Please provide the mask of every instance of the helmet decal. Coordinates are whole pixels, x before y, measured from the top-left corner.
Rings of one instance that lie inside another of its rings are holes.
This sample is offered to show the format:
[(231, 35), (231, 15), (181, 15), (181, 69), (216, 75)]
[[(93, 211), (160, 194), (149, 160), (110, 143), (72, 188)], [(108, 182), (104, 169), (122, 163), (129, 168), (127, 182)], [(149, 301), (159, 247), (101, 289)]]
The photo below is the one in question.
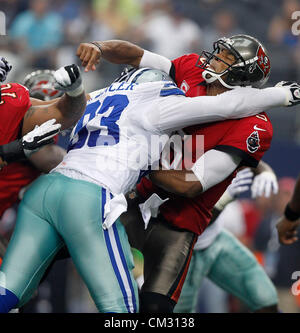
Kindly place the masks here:
[(268, 75), (270, 71), (270, 62), (269, 58), (266, 54), (261, 46), (260, 46), (257, 53), (258, 58), (257, 63), (260, 69), (263, 71), (264, 75)]

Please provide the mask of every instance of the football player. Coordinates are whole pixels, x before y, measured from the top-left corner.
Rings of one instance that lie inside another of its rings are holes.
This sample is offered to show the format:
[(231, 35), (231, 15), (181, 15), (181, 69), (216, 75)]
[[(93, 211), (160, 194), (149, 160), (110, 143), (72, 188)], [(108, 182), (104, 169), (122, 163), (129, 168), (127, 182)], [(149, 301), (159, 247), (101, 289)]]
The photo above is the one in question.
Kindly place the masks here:
[[(137, 288), (131, 271), (133, 267), (132, 256), (124, 227), (118, 217), (128, 208), (124, 194), (134, 187), (141, 175), (154, 163), (159, 160), (163, 145), (174, 130), (197, 123), (204, 123), (231, 118), (245, 117), (276, 105), (286, 105), (288, 100), (292, 98), (290, 88), (282, 87), (259, 90), (247, 88), (214, 96), (187, 98), (165, 73), (142, 68), (126, 73), (113, 84), (105, 89), (91, 93), (85, 112), (73, 130), (67, 154), (59, 165), (49, 174), (41, 176), (26, 192), (19, 207), (16, 226), (1, 267), (0, 284), (2, 288), (0, 298), (0, 311), (5, 312), (26, 302), (36, 288), (46, 269), (58, 251), (66, 244), (74, 263), (86, 284), (100, 312), (136, 312), (138, 308)], [(154, 136), (160, 138), (163, 144), (159, 144), (156, 150), (150, 152), (151, 141)], [(239, 159), (223, 156), (224, 162), (236, 167)], [(211, 179), (204, 186), (210, 186)]]
[[(55, 74), (57, 89), (67, 93), (59, 98), (52, 101), (43, 101), (30, 97), (28, 89), (22, 85), (15, 83), (1, 84), (1, 99), (0, 106), (1, 110), (0, 137), (0, 144), (4, 145), (0, 152), (0, 156), (4, 162), (12, 162), (17, 157), (23, 159), (26, 155), (36, 168), (26, 161), (11, 163), (0, 170), (0, 187), (7, 190), (0, 192), (0, 218), (5, 210), (18, 200), (18, 196), (21, 189), (31, 183), (41, 172), (48, 172), (62, 160), (63, 155), (61, 149), (52, 145), (43, 149), (36, 153), (29, 156), (27, 150), (33, 152), (34, 146), (43, 142), (44, 132), (51, 126), (56, 126), (51, 119), (56, 119), (57, 123), (61, 123), (63, 129), (72, 126), (81, 116), (86, 104), (86, 99), (81, 81), (82, 81), (78, 67), (72, 65), (59, 69)], [(28, 133), (34, 129), (36, 125), (40, 125), (47, 121), (47, 123), (35, 129), (34, 136)], [(26, 134), (25, 140), (20, 138)], [(13, 151), (10, 154), (8, 148)]]
[[(205, 163), (207, 176), (215, 181), (208, 186), (205, 179), (199, 175), (200, 183), (184, 182), (185, 174), (177, 171), (161, 171), (150, 174), (151, 178), (157, 185), (177, 194), (190, 196), (195, 198), (173, 197), (161, 206), (159, 218), (160, 224), (156, 221), (149, 225), (149, 232), (142, 231), (142, 236), (137, 233), (134, 221), (127, 216), (126, 228), (133, 247), (142, 246), (145, 259), (145, 281), (141, 294), (141, 312), (171, 312), (178, 299), (192, 252), (194, 238), (186, 232), (180, 232), (170, 227), (167, 231), (166, 225), (189, 230), (194, 235), (200, 235), (207, 226), (211, 217), (211, 210), (218, 198), (229, 184), (232, 176), (223, 181), (219, 177), (224, 175), (224, 163), (220, 162), (222, 153), (239, 157), (237, 164), (228, 169), (227, 177), (241, 163), (255, 168), (263, 153), (268, 149), (272, 135), (272, 127), (266, 113), (240, 121), (228, 121), (203, 127), (197, 126), (184, 129), (186, 134), (205, 136), (205, 155), (212, 154), (211, 159), (206, 158)], [(185, 55), (172, 61), (125, 41), (111, 41), (83, 43), (78, 47), (77, 53), (87, 71), (96, 67), (102, 57), (114, 63), (127, 63), (135, 67), (147, 66), (163, 70), (170, 74), (180, 88), (190, 97), (219, 94), (227, 90), (237, 91), (246, 86), (259, 87), (267, 81), (270, 73), (270, 60), (263, 45), (255, 38), (245, 35), (239, 35), (229, 38), (222, 38), (214, 43), (213, 52), (204, 52), (200, 55), (196, 54)], [(170, 193), (164, 193), (145, 177), (136, 189), (145, 200), (155, 192), (160, 193), (164, 198), (170, 197)], [(299, 85), (290, 86), (293, 97), (289, 105), (298, 103)], [(169, 253), (162, 258), (158, 253)], [(193, 155), (198, 153), (192, 150)], [(201, 195), (202, 189), (206, 191)], [(145, 243), (141, 244), (144, 238)]]
[(294, 190), (292, 197), (290, 201), (285, 208), (284, 215), (278, 222), (276, 226), (277, 228), (280, 243), (286, 245), (292, 244), (298, 240), (297, 234), (297, 230), (300, 224), (299, 220), (300, 218), (300, 204), (299, 206), (300, 198), (300, 177), (298, 177)]
[[(278, 297), (275, 287), (270, 279), (253, 254), (231, 233), (223, 227), (224, 217), (222, 213), (225, 207), (242, 193), (248, 191), (251, 185), (252, 197), (263, 196), (268, 197), (272, 194), (276, 194), (278, 190), (278, 184), (273, 170), (266, 164), (261, 161), (259, 173), (254, 178), (254, 182), (252, 183), (253, 172), (248, 169), (244, 169), (238, 172), (236, 177), (232, 182), (214, 208), (213, 212), (213, 216), (206, 230), (199, 236), (195, 245), (191, 262), (183, 288), (174, 312), (183, 313), (195, 313), (198, 293), (194, 291), (199, 289), (205, 277), (206, 277), (217, 285), (222, 289), (240, 299), (253, 312), (277, 312)], [(257, 173), (258, 169), (253, 171)]]
[[(45, 124), (43, 124), (41, 128), (34, 129), (31, 133), (27, 134), (27, 136), (9, 143), (0, 146), (0, 170), (9, 163), (24, 159), (25, 157), (29, 157), (34, 152), (38, 150), (43, 146), (49, 144), (53, 136), (54, 136), (58, 133), (60, 126), (59, 124), (56, 124), (52, 121)], [(4, 82), (6, 78), (12, 67), (3, 56), (0, 60), (0, 82)], [(2, 99), (1, 90), (0, 91), (0, 105), (5, 103)], [(5, 85), (4, 90), (3, 96), (8, 95), (5, 91)]]

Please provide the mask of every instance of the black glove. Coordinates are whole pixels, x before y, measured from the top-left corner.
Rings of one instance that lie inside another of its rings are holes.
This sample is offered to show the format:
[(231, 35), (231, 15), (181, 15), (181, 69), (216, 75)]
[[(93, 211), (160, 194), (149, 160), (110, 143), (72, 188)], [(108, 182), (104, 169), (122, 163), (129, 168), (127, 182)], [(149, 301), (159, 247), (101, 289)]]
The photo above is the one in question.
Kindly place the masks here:
[(12, 68), (12, 66), (8, 63), (6, 59), (2, 57), (0, 60), (0, 82), (4, 82), (6, 79), (8, 73)]

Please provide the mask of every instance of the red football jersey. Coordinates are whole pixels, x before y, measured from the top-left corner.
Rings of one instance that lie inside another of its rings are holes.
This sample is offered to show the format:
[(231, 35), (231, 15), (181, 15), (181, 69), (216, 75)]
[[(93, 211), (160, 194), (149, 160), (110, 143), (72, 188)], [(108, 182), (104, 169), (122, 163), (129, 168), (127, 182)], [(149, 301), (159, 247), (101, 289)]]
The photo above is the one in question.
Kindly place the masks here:
[[(13, 141), (21, 137), (21, 133), (22, 121), (27, 110), (30, 108), (31, 104), (28, 89), (19, 84), (15, 83), (1, 85), (0, 119), (0, 145), (2, 145)], [(32, 167), (29, 162), (23, 161), (25, 162), (11, 163), (0, 171), (0, 218), (5, 210), (13, 205), (18, 199), (18, 194), (21, 189), (22, 188), (32, 182), (40, 173)]]
[[(271, 123), (265, 113), (241, 119), (230, 120), (203, 125), (190, 126), (183, 131), (187, 134), (192, 136), (192, 140), (196, 140), (196, 135), (204, 135), (204, 145), (203, 153), (211, 149), (215, 149), (239, 155), (242, 159), (241, 165), (256, 167), (263, 154), (269, 147), (271, 142), (273, 131)], [(231, 182), (236, 173), (234, 171), (230, 176), (220, 183), (214, 186), (195, 198), (186, 198), (177, 196), (166, 192), (154, 185), (148, 179), (143, 178), (137, 189), (143, 197), (148, 198), (152, 193), (156, 192), (163, 198), (171, 198), (160, 207), (160, 212), (167, 221), (177, 227), (192, 231), (199, 235), (205, 230), (211, 218), (211, 211), (214, 206)], [(199, 56), (195, 54), (191, 54), (178, 58), (173, 61), (173, 74), (179, 87), (185, 90), (187, 96), (191, 97), (206, 94), (206, 86), (201, 74), (203, 70), (195, 66), (197, 60)], [(199, 156), (199, 150), (196, 157), (195, 144), (191, 145), (187, 144), (186, 147), (192, 147), (192, 161), (184, 166), (189, 169)]]
[(172, 76), (179, 88), (183, 90), (188, 97), (193, 97), (206, 95), (206, 83), (202, 76), (203, 69), (198, 68), (196, 65), (199, 55), (195, 54), (188, 54), (190, 55), (185, 55), (176, 59), (172, 61)]

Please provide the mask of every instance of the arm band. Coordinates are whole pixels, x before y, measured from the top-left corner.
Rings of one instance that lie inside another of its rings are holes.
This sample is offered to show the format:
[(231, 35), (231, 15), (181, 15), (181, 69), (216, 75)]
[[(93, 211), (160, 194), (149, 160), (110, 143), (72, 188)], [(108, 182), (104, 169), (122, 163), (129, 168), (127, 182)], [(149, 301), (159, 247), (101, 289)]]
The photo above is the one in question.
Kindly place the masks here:
[(3, 160), (8, 163), (17, 161), (25, 158), (22, 142), (21, 140), (16, 140), (14, 141), (4, 145), (0, 146), (0, 155)]
[(140, 63), (139, 68), (148, 67), (156, 69), (163, 71), (168, 74), (170, 74), (170, 68), (171, 70), (172, 63), (169, 59), (165, 57), (149, 51), (144, 49), (144, 53), (141, 59)]
[(300, 218), (300, 214), (298, 213), (297, 213), (290, 208), (289, 204), (287, 204), (284, 212), (284, 216), (290, 221), (295, 221), (299, 219)]
[(102, 57), (103, 53), (101, 46), (98, 42), (94, 41), (92, 42), (88, 42), (91, 44), (95, 45), (99, 50), (101, 54)]

